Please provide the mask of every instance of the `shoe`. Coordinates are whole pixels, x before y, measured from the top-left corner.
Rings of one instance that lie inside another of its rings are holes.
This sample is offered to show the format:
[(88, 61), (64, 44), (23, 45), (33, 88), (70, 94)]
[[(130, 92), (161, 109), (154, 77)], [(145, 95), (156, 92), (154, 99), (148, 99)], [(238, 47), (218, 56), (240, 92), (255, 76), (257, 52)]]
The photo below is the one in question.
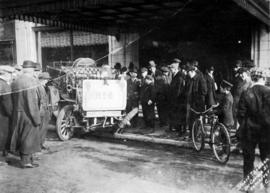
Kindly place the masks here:
[(35, 168), (39, 166), (39, 165), (34, 164), (34, 165), (30, 163), (22, 165), (22, 168), (26, 169), (29, 168)]
[(49, 151), (50, 149), (50, 148), (44, 145), (42, 145), (41, 148), (41, 150)]

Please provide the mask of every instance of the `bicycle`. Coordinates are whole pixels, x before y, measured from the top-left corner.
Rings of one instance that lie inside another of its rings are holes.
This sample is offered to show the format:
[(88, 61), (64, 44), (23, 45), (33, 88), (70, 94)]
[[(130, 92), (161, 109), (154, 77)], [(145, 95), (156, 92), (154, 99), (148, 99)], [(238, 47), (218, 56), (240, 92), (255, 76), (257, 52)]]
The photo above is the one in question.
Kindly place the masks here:
[(210, 112), (219, 105), (216, 105), (211, 107), (203, 112), (199, 112), (191, 108), (191, 111), (197, 115), (199, 115), (199, 117), (195, 119), (194, 123), (193, 123), (191, 132), (192, 140), (195, 150), (199, 152), (204, 149), (205, 145), (205, 143), (208, 143), (211, 148), (212, 149), (215, 156), (220, 163), (224, 164), (229, 160), (231, 147), (231, 141), (229, 132), (225, 125), (219, 122), (218, 117), (218, 116)]

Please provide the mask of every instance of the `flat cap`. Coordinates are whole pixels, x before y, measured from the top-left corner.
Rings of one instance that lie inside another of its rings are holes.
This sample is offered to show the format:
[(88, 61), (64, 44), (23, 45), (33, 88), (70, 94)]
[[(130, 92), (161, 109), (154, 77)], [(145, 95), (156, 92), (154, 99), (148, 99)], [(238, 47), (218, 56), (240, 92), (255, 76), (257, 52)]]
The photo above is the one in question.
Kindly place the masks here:
[(233, 84), (225, 80), (222, 80), (221, 86), (224, 88), (224, 87), (229, 88), (233, 87)]
[(151, 75), (147, 75), (145, 79), (152, 81), (154, 80), (152, 76)]
[(245, 73), (243, 72), (248, 72), (248, 68), (242, 67), (238, 69), (237, 73), (240, 74)]
[(177, 58), (174, 58), (172, 61), (172, 63), (181, 63), (181, 60)]
[(179, 67), (179, 63), (178, 62), (174, 62), (170, 64), (169, 67), (169, 68), (178, 69)]
[(152, 67), (156, 67), (156, 65), (155, 61), (151, 60), (149, 62), (149, 66)]
[(32, 62), (34, 61), (27, 60), (25, 62), (24, 60), (22, 67), (25, 68), (36, 68), (36, 63)]
[(253, 80), (261, 78), (265, 78), (270, 76), (270, 74), (269, 70), (264, 68), (256, 67), (257, 68), (252, 68), (250, 72), (251, 78)]
[(169, 72), (170, 70), (168, 67), (164, 66), (162, 68), (161, 66), (161, 71), (164, 72)]
[(142, 69), (141, 67), (141, 73), (149, 71), (146, 69), (148, 68), (143, 67)]
[(37, 77), (40, 79), (51, 79), (51, 77), (48, 72), (43, 72)]

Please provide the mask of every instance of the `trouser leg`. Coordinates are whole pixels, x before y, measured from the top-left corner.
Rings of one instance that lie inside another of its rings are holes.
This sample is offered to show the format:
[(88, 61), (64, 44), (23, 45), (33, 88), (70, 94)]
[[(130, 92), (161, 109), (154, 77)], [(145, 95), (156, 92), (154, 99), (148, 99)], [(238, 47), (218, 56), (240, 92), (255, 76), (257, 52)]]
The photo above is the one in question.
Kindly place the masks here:
[(254, 168), (255, 153), (256, 143), (251, 141), (245, 141), (244, 145), (243, 146), (243, 167), (244, 179)]
[[(260, 156), (262, 162), (264, 162), (268, 157), (269, 161), (268, 160), (267, 165), (265, 173), (267, 173), (268, 170), (268, 172), (269, 174), (270, 165), (270, 143), (261, 143), (259, 144)], [(270, 174), (267, 175), (267, 176), (267, 177), (263, 179), (263, 181), (264, 185), (268, 185), (269, 187), (270, 179)]]

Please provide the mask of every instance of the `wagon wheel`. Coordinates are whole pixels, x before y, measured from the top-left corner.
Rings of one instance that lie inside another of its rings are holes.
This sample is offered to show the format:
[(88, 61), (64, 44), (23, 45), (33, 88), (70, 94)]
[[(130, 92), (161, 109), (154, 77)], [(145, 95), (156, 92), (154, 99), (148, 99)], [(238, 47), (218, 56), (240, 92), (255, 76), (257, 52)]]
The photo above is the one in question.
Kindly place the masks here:
[(71, 105), (65, 105), (61, 110), (57, 118), (56, 127), (57, 133), (60, 140), (65, 141), (70, 139), (73, 135), (72, 125), (73, 126), (74, 126), (73, 115), (73, 106)]
[(203, 149), (205, 144), (204, 139), (204, 135), (202, 121), (201, 123), (200, 119), (196, 119), (193, 124), (191, 133), (192, 135), (192, 140), (195, 150), (199, 152)]
[(229, 160), (230, 152), (230, 148), (231, 142), (229, 133), (227, 129), (223, 124), (219, 123), (218, 123), (214, 126), (211, 138), (213, 149), (214, 154), (218, 161), (219, 162), (223, 164), (224, 164)]

